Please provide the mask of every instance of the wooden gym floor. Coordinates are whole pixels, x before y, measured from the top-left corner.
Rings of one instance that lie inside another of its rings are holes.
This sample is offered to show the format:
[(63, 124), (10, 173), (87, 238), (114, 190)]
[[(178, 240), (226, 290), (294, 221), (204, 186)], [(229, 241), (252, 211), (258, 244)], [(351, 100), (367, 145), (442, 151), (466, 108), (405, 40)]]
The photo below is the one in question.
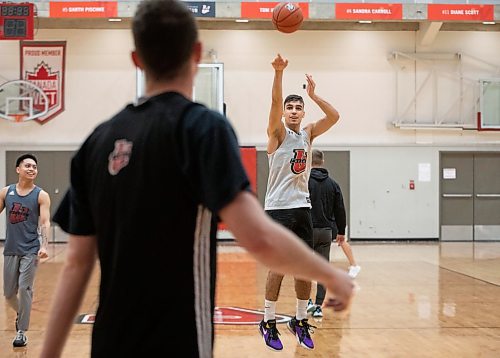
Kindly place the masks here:
[[(218, 358), (265, 357), (500, 357), (500, 243), (492, 243), (380, 243), (372, 244), (352, 243), (355, 257), (362, 269), (356, 281), (360, 288), (356, 295), (349, 313), (341, 315), (327, 310), (322, 320), (310, 319), (310, 323), (318, 327), (313, 335), (316, 346), (315, 351), (307, 351), (299, 346), (284, 324), (279, 325), (284, 351), (276, 354), (265, 348), (256, 325), (216, 325), (216, 336), (214, 356)], [(15, 334), (14, 327), (15, 315), (0, 295), (0, 357), (37, 357), (40, 352), (50, 301), (65, 254), (66, 244), (52, 244), (50, 248), (51, 259), (40, 265), (35, 284), (35, 294), (27, 347), (13, 349), (11, 342)], [(236, 245), (220, 243), (218, 276), (217, 307), (238, 307), (253, 310), (262, 310), (266, 270)], [(91, 324), (75, 324), (63, 355), (72, 358), (88, 357)], [(285, 277), (276, 313), (293, 315), (295, 311), (295, 298), (292, 278)], [(98, 279), (96, 269), (80, 312), (84, 314), (94, 314), (97, 303)], [(347, 263), (340, 248), (332, 245), (332, 263), (346, 269)], [(173, 313), (177, 304), (174, 295), (171, 302)], [(3, 255), (0, 261), (3, 270)]]

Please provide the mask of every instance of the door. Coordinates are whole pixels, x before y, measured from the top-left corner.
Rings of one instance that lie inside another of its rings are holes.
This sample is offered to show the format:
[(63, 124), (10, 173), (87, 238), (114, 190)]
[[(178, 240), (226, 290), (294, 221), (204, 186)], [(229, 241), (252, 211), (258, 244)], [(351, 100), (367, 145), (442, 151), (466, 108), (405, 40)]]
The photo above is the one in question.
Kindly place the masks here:
[(473, 153), (441, 153), (440, 168), (440, 190), (441, 194), (440, 203), (441, 218), (440, 237), (442, 241), (473, 241), (473, 215), (474, 211), (473, 192), (473, 180), (474, 170)]
[(500, 241), (500, 153), (474, 152), (466, 153), (441, 153), (441, 176), (440, 180), (441, 196), (440, 202), (441, 214), (441, 230), (440, 237), (442, 241)]
[(500, 153), (480, 153), (474, 155), (474, 239), (477, 241), (500, 241)]

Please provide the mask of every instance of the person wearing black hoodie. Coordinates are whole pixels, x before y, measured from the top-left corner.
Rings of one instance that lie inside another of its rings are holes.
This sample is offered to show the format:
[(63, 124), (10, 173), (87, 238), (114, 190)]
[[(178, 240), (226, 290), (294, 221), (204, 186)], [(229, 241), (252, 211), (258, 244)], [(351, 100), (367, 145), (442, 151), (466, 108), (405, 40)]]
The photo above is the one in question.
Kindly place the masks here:
[[(354, 279), (360, 271), (361, 267), (357, 265), (353, 256), (350, 246), (345, 239), (346, 215), (342, 192), (340, 186), (334, 179), (330, 177), (328, 171), (324, 166), (324, 155), (322, 151), (315, 149), (312, 152), (312, 168), (308, 184), (311, 202), (311, 213), (313, 224), (313, 250), (329, 261), (330, 249), (332, 241), (335, 240), (342, 248), (349, 261), (349, 275)], [(322, 317), (323, 315), (321, 307), (325, 297), (326, 292), (324, 286), (318, 282), (315, 303), (310, 298), (307, 311), (314, 317)]]

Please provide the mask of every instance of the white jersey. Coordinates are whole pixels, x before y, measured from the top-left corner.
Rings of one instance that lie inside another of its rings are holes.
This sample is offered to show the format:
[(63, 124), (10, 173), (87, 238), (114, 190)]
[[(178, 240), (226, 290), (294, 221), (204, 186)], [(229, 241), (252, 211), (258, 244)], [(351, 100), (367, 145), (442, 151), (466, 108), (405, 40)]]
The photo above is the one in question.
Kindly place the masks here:
[(287, 209), (304, 207), (311, 208), (308, 187), (308, 182), (311, 169), (311, 159), (310, 155), (311, 143), (310, 139), (306, 131), (302, 129), (297, 133), (285, 127), (286, 134), (284, 140), (276, 151), (268, 155), (269, 167), (269, 172), (265, 202), (265, 210)]

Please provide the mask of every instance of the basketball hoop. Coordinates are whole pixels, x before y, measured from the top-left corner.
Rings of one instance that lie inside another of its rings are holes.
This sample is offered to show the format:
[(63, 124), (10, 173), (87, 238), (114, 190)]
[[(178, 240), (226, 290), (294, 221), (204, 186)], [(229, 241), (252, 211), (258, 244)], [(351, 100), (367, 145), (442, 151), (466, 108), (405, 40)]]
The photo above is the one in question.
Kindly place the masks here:
[(47, 96), (42, 89), (35, 84), (31, 82), (23, 80), (15, 80), (0, 84), (0, 118), (1, 118), (18, 123), (36, 119), (48, 113), (49, 105), (49, 101)]
[(25, 122), (24, 121), (26, 120), (27, 116), (27, 114), (15, 114), (11, 115), (15, 123)]

